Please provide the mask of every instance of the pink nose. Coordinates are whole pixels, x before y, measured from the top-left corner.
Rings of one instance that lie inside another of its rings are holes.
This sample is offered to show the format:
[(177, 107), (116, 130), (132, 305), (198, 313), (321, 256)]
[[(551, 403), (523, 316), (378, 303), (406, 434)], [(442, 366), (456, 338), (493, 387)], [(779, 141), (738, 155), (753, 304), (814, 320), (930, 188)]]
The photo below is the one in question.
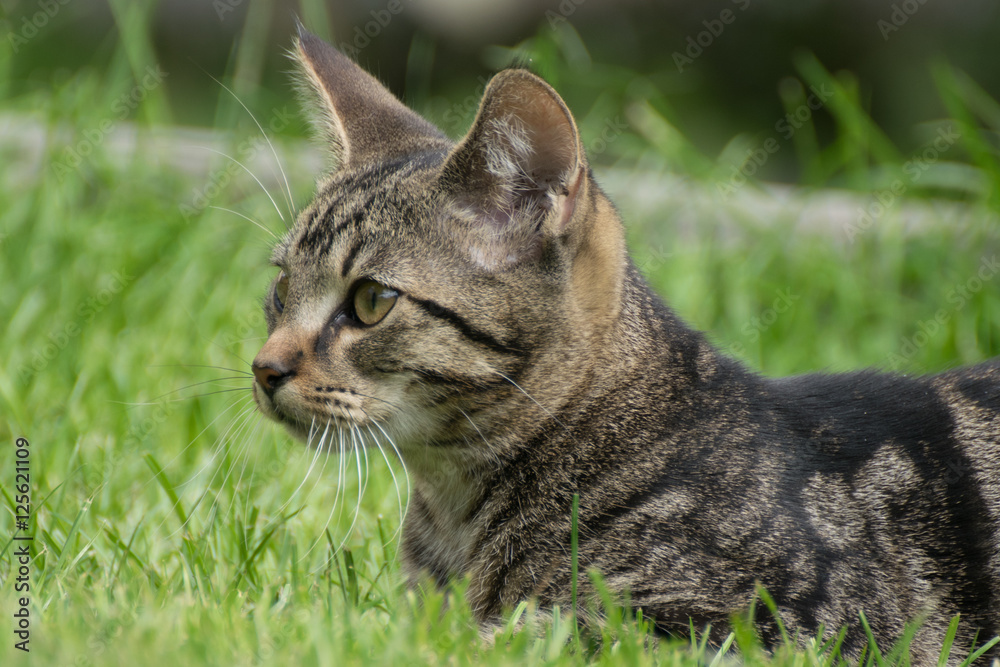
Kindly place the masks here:
[(294, 371), (290, 370), (275, 362), (269, 362), (262, 363), (258, 360), (255, 360), (252, 366), (253, 373), (257, 382), (262, 389), (269, 397), (273, 397), (273, 393), (283, 384), (289, 379), (294, 376)]
[[(277, 383), (276, 379), (282, 377), (282, 374), (278, 371), (269, 367), (263, 367), (253, 366), (253, 373), (258, 383), (267, 391), (273, 391), (276, 387)], [(272, 386), (272, 381), (275, 381), (275, 386)]]

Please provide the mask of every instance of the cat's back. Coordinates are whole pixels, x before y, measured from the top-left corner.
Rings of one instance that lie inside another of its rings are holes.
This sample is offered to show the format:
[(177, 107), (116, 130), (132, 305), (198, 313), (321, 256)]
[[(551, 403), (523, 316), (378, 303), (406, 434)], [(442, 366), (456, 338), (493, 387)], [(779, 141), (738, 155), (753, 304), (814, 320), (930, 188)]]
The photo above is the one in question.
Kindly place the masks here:
[(984, 461), (991, 456), (1000, 456), (1000, 358), (977, 365), (928, 376), (901, 375), (870, 370), (839, 374), (813, 374), (766, 380), (767, 391), (762, 395), (763, 409), (773, 415), (793, 440), (813, 454), (833, 456), (846, 468), (869, 459), (884, 448), (906, 453), (910, 458), (929, 461), (938, 459)]
[[(784, 499), (790, 511), (797, 510), (817, 557), (837, 564), (835, 577), (846, 581), (866, 562), (876, 562), (882, 579), (871, 606), (891, 609), (894, 595), (904, 618), (930, 609), (959, 610), (979, 627), (997, 628), (1000, 599), (1000, 510), (1000, 359), (931, 376), (910, 376), (868, 371), (831, 375), (815, 374), (767, 381), (777, 437), (787, 466)], [(931, 611), (932, 622), (944, 623), (947, 619)]]

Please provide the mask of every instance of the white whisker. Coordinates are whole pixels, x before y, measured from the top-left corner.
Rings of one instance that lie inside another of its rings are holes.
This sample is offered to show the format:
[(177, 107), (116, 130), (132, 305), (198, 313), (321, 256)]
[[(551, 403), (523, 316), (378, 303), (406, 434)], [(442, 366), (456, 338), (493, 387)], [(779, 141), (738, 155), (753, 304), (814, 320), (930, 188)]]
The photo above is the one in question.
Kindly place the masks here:
[[(487, 447), (487, 452), (491, 455), (494, 462), (499, 463), (499, 455), (492, 445), (469, 415), (463, 410), (457, 406), (456, 407), (459, 411), (473, 427)], [(466, 441), (468, 443), (467, 438)]]
[(350, 526), (343, 537), (336, 551), (340, 551), (351, 535), (355, 527), (360, 512), (364, 489), (367, 481), (367, 473), (365, 476), (364, 485), (362, 481), (362, 474), (361, 455), (358, 449), (363, 448), (363, 441), (359, 443), (358, 440), (361, 440), (361, 435), (355, 424), (351, 423), (351, 436), (352, 446), (354, 450), (358, 477), (358, 494), (355, 506), (355, 512)]
[(264, 225), (246, 215), (234, 210), (220, 206), (210, 205), (209, 208), (210, 208), (233, 214), (243, 218), (267, 233), (276, 240), (280, 239), (276, 234)]
[[(397, 496), (397, 501), (399, 517), (399, 524), (395, 532), (389, 541), (392, 542), (399, 535), (405, 515), (404, 505), (398, 480), (393, 468), (383, 448), (375, 434), (371, 429), (371, 425), (366, 426), (372, 436), (375, 445), (385, 461), (393, 481), (393, 485)], [(407, 476), (407, 499), (409, 496), (409, 481)], [(386, 433), (381, 428), (379, 429), (384, 434)]]
[[(162, 467), (165, 471), (192, 446), (202, 435), (218, 421), (224, 417), (227, 412), (240, 405), (241, 400), (237, 399), (229, 406), (223, 410), (203, 429), (176, 455)], [(211, 463), (212, 459), (200, 470), (193, 475), (189, 480), (177, 485), (178, 488), (188, 483), (192, 480)], [(245, 408), (244, 411), (239, 413), (233, 420), (237, 419), (245, 414)], [(146, 484), (150, 484), (156, 478), (151, 478)], [(252, 400), (252, 397), (242, 397), (246, 399)]]
[(549, 417), (557, 424), (563, 428), (572, 438), (572, 433), (567, 426), (560, 421), (553, 413), (543, 406), (532, 396), (513, 380), (502, 373), (493, 369), (489, 369), (493, 372), (511, 384), (534, 403)]
[[(277, 513), (281, 513), (292, 501), (308, 480), (320, 456), (322, 455), (326, 438), (330, 430), (330, 422), (329, 419), (317, 445), (313, 450), (313, 455), (309, 466), (300, 483), (288, 498), (278, 509)], [(315, 416), (310, 427), (310, 434), (307, 439), (306, 448), (310, 447), (312, 438), (314, 434), (313, 428), (315, 425)], [(311, 494), (307, 493), (306, 498)], [(324, 469), (326, 464), (324, 463)]]
[[(274, 207), (280, 218), (284, 223), (285, 220), (283, 214), (277, 204), (271, 196), (267, 189), (252, 171), (244, 164), (235, 158), (223, 152), (207, 147), (202, 146), (202, 149), (216, 154), (226, 158), (233, 162), (243, 169), (259, 185)], [(262, 226), (266, 231), (271, 232), (267, 228)], [(221, 208), (213, 206), (210, 208)]]
[[(340, 502), (341, 493), (343, 488), (344, 476), (344, 460), (345, 456), (344, 445), (344, 429), (338, 425), (337, 429), (338, 433), (338, 453), (337, 457), (338, 465), (337, 482), (335, 496), (333, 501), (327, 518), (320, 536), (314, 541), (298, 561), (299, 562), (303, 561), (320, 542), (322, 537), (333, 518), (333, 514), (338, 511), (338, 505), (342, 509)], [(340, 512), (338, 512), (337, 522), (339, 523), (340, 519)], [(327, 452), (329, 458), (330, 449)], [(317, 569), (314, 574), (320, 572)], [(336, 547), (338, 552), (340, 547)]]
[[(184, 482), (175, 486), (175, 488), (183, 487), (195, 479), (214, 462), (216, 458), (225, 446), (228, 435), (235, 428), (242, 429), (252, 417), (256, 407), (252, 405), (245, 408), (233, 418), (223, 435), (217, 440), (217, 444), (211, 448), (212, 454), (207, 463)], [(174, 531), (166, 537), (172, 537), (184, 529), (192, 521), (195, 512), (208, 493), (212, 483), (221, 468), (212, 475), (205, 488), (205, 489), (192, 506), (188, 508), (186, 520)], [(175, 509), (183, 499), (179, 496), (176, 502), (172, 505), (171, 510)], [(167, 520), (169, 514), (157, 525), (157, 531)], [(153, 481), (154, 477), (147, 484)], [(171, 462), (177, 458), (176, 456)]]
[[(251, 444), (251, 440), (245, 440), (243, 445), (234, 453), (234, 458), (220, 484), (221, 487), (226, 487), (234, 469), (242, 458), (243, 464), (240, 475), (241, 480), (246, 464), (245, 452), (249, 451)], [(232, 436), (227, 432), (220, 443), (220, 450), (228, 442), (233, 442), (243, 440), (242, 434), (250, 426), (255, 406), (251, 406), (251, 410), (241, 422), (238, 428), (232, 431)], [(192, 510), (196, 509), (208, 494), (217, 475), (221, 470), (220, 466), (209, 480), (204, 491)], [(226, 515), (230, 512), (237, 499), (238, 481), (233, 487), (233, 496), (226, 511)], [(218, 493), (212, 500), (210, 508), (214, 510), (220, 501)], [(260, 422), (258, 418), (258, 427)]]
[[(291, 217), (294, 218), (293, 207), (293, 198), (287, 178), (281, 165), (280, 159), (277, 154), (270, 139), (262, 126), (258, 121), (251, 111), (235, 93), (227, 86), (213, 76), (208, 75), (224, 89), (232, 95), (248, 114), (256, 125), (267, 143), (275, 160), (285, 186), (286, 194), (286, 201)], [(284, 219), (279, 210), (279, 215), (284, 222)]]
[[(249, 518), (251, 503), (251, 499), (253, 495), (254, 482), (256, 469), (261, 456), (260, 447), (254, 449), (254, 462), (252, 466), (247, 488), (247, 500), (244, 507), (244, 524), (249, 523)], [(257, 438), (257, 434), (259, 433), (262, 421), (258, 420), (255, 425), (253, 430), (250, 434), (249, 441), (254, 442)], [(236, 487), (238, 490), (239, 484), (239, 480)]]

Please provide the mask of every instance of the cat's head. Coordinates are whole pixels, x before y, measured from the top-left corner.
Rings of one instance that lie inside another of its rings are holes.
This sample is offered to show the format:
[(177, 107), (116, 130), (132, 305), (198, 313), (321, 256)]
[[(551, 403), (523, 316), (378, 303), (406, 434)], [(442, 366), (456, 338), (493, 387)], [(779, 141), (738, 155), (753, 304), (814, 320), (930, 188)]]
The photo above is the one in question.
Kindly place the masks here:
[(540, 78), (519, 68), (499, 73), (486, 88), (473, 128), (456, 144), (398, 100), (374, 78), (319, 38), (302, 31), (295, 50), (319, 129), (336, 164), (320, 181), (317, 194), (271, 256), (277, 273), (265, 302), (269, 338), (253, 362), (255, 398), (261, 411), (304, 439), (335, 427), (389, 434), (401, 447), (451, 447), (502, 446), (505, 438), (555, 411), (583, 387), (618, 314), (626, 260), (621, 225), (613, 209), (591, 179), (574, 118), (556, 92)]

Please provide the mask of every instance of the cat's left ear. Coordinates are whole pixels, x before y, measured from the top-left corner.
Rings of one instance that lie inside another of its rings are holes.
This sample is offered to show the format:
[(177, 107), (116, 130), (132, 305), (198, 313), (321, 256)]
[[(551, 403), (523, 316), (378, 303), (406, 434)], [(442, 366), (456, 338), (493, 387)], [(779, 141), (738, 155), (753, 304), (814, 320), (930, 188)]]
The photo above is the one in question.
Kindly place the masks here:
[(587, 179), (587, 166), (578, 131), (571, 113), (556, 91), (541, 78), (525, 70), (513, 69), (496, 74), (487, 87), (476, 118), (468, 134), (450, 155), (442, 171), (441, 186), (477, 226), (493, 241), (489, 253), (494, 255), (492, 264), (515, 262), (537, 251), (544, 239), (562, 236), (568, 233)]
[(348, 57), (299, 25), (299, 32), (294, 55), (302, 71), (307, 96), (312, 98), (312, 106), (316, 116), (314, 123), (327, 142), (339, 169), (356, 167), (431, 150), (447, 150), (451, 143), (438, 129), (403, 104), (376, 79), (357, 65)]

